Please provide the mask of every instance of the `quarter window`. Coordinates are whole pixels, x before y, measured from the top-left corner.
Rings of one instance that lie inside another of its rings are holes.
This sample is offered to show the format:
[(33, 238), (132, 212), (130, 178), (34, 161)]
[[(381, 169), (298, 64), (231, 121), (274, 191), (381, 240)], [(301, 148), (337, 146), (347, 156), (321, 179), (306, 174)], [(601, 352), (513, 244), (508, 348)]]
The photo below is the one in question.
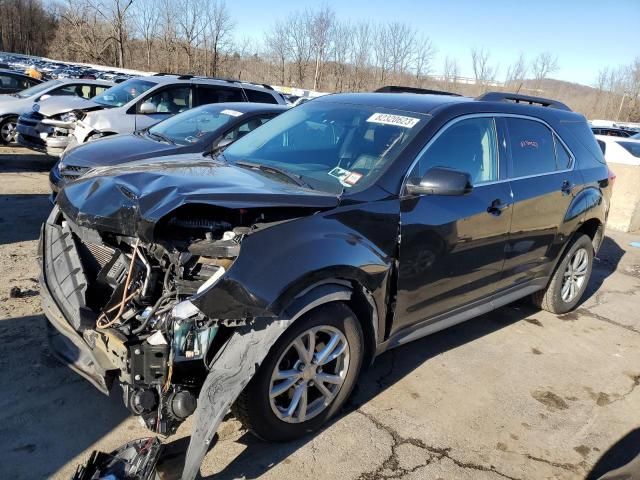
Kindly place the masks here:
[(274, 96), (269, 93), (251, 89), (245, 89), (245, 92), (250, 102), (263, 103), (276, 104), (278, 103)]
[(557, 169), (556, 163), (554, 142), (551, 131), (543, 124), (537, 121), (519, 118), (507, 117), (506, 121), (508, 128), (512, 162), (512, 168), (511, 177), (516, 178), (520, 177), (553, 172)]
[(563, 144), (563, 143), (559, 141), (558, 136), (554, 135), (555, 146), (556, 150), (557, 161), (557, 165), (559, 169), (568, 169), (571, 164), (571, 157), (567, 150)]
[(241, 90), (236, 88), (228, 88), (213, 86), (200, 85), (198, 88), (198, 104), (201, 105), (214, 103), (231, 102), (243, 102), (245, 101)]
[(494, 119), (490, 117), (479, 117), (462, 120), (447, 128), (428, 148), (418, 162), (418, 173), (411, 176), (422, 178), (429, 169), (435, 167), (447, 167), (470, 173), (474, 185), (486, 182), (498, 180), (498, 161), (496, 128)]

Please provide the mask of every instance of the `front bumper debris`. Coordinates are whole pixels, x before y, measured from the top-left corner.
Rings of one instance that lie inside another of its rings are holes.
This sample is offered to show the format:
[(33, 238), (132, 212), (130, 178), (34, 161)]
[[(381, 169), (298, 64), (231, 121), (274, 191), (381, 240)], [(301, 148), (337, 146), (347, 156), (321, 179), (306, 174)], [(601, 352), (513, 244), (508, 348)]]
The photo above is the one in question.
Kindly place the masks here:
[(49, 218), (42, 227), (39, 246), (39, 258), (41, 269), (40, 281), (43, 310), (47, 319), (47, 336), (52, 353), (65, 364), (90, 382), (103, 393), (108, 394), (114, 378), (114, 368), (99, 350), (93, 350), (70, 324), (68, 319), (74, 318), (80, 322), (84, 304), (83, 292), (86, 287), (86, 282), (76, 247), (70, 232), (53, 223), (59, 214), (58, 209), (54, 208)]

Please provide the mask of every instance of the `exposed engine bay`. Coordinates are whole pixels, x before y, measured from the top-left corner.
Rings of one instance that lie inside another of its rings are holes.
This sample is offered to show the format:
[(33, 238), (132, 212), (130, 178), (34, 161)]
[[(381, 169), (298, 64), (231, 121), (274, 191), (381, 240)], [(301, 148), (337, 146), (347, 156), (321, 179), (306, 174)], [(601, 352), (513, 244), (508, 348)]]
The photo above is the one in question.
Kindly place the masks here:
[(57, 227), (76, 248), (85, 279), (84, 304), (80, 305), (79, 314), (68, 317), (73, 328), (105, 363), (113, 367), (111, 374), (122, 386), (124, 403), (133, 414), (141, 416), (149, 430), (168, 436), (196, 409), (198, 395), (216, 352), (228, 339), (234, 328), (252, 319), (209, 319), (187, 299), (205, 291), (216, 283), (230, 267), (239, 254), (242, 239), (267, 218), (262, 212), (253, 217), (250, 211), (232, 212), (238, 217), (215, 221), (203, 216), (194, 215), (191, 208), (189, 217), (180, 217), (180, 210), (157, 226), (159, 242), (146, 243), (138, 239), (80, 227), (60, 213)]

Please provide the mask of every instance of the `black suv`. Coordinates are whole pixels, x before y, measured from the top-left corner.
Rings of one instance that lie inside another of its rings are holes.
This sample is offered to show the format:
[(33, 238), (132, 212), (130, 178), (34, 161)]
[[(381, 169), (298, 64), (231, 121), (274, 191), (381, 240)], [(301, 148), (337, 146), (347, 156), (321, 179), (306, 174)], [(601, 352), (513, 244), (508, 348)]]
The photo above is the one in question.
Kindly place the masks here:
[(317, 429), (346, 402), (361, 368), (382, 352), (528, 296), (543, 309), (562, 314), (577, 306), (590, 278), (593, 258), (603, 238), (613, 180), (585, 118), (557, 101), (493, 92), (477, 98), (409, 93), (330, 94), (290, 110), (240, 139), (211, 161), (195, 154), (192, 163), (166, 161), (94, 171), (62, 189), (41, 234), (42, 289), (51, 345), (58, 356), (106, 394), (115, 380), (123, 387), (125, 404), (153, 430), (168, 435), (195, 410), (196, 418), (182, 478), (193, 479), (219, 423), (230, 407), (244, 424), (264, 440), (288, 440)]

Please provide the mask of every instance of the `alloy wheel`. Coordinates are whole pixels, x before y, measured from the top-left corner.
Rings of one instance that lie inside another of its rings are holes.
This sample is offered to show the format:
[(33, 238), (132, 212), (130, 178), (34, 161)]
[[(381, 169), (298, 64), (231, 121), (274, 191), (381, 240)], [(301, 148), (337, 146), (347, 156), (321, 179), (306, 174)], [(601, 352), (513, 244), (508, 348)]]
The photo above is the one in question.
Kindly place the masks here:
[(0, 135), (3, 141), (8, 144), (10, 143), (14, 143), (16, 139), (16, 123), (12, 121), (9, 121), (4, 123), (0, 129)]
[(288, 423), (301, 423), (309, 420), (320, 414), (329, 406), (344, 384), (348, 370), (350, 357), (348, 340), (342, 331), (332, 326), (325, 325), (312, 328), (301, 333), (285, 350), (278, 361), (271, 377), (269, 393), (270, 403), (273, 412), (281, 420)]
[(581, 248), (576, 250), (568, 263), (564, 273), (561, 294), (562, 300), (566, 303), (572, 302), (579, 294), (585, 282), (588, 269), (589, 257), (585, 248)]

